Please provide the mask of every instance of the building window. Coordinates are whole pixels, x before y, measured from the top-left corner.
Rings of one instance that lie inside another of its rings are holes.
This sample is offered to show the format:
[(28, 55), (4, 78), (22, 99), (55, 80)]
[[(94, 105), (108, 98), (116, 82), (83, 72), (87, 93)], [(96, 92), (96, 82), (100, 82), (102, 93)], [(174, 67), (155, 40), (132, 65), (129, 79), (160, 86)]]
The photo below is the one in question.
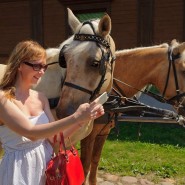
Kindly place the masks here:
[[(78, 18), (80, 21), (81, 22), (88, 21), (86, 20), (101, 18), (105, 13), (109, 14), (110, 17), (111, 15), (111, 1), (113, 0), (87, 0), (78, 0), (80, 1), (72, 0), (60, 0), (60, 2), (64, 5), (65, 9), (66, 25), (68, 25), (67, 20), (67, 7), (69, 7)], [(66, 26), (66, 39), (70, 34), (71, 32), (69, 26)]]
[(93, 13), (78, 13), (76, 14), (77, 18), (81, 21), (79, 22), (83, 22), (88, 20), (101, 18), (105, 13), (106, 12), (95, 12)]

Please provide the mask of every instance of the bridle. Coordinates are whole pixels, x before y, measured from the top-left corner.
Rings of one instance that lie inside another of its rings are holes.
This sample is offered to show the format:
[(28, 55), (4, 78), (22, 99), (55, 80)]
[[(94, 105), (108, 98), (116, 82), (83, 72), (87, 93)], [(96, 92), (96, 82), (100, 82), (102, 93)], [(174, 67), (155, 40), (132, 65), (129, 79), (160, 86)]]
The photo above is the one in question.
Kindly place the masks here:
[[(101, 59), (99, 62), (95, 62), (90, 66), (94, 67), (99, 68), (99, 72), (101, 76), (101, 79), (98, 85), (94, 91), (93, 91), (72, 83), (71, 82), (67, 82), (65, 81), (63, 85), (76, 89), (77, 89), (86, 93), (90, 94), (90, 100), (91, 100), (99, 93), (101, 88), (106, 80), (105, 77), (107, 69), (107, 66), (110, 60), (111, 69), (111, 73), (112, 75), (113, 67), (113, 63), (115, 59), (115, 58), (112, 53), (109, 42), (103, 38), (99, 36), (95, 33), (95, 30), (93, 25), (91, 21), (87, 21), (83, 23), (82, 26), (77, 34), (74, 35), (74, 39), (73, 40), (84, 42), (86, 41), (95, 42), (97, 46), (98, 47), (100, 48), (102, 55)], [(91, 29), (92, 29), (94, 34), (80, 34), (80, 31), (83, 26), (87, 24), (90, 25)], [(107, 52), (105, 53), (103, 48), (105, 48)], [(64, 49), (65, 48), (60, 49), (63, 50), (62, 53), (64, 53)], [(62, 55), (59, 55), (59, 59), (60, 57)], [(65, 44), (64, 47), (66, 47)], [(64, 54), (63, 55), (64, 57)]]
[(177, 104), (180, 105), (182, 101), (181, 99), (183, 98), (184, 100), (185, 92), (180, 93), (179, 85), (178, 80), (177, 74), (176, 70), (175, 61), (176, 60), (180, 58), (180, 53), (177, 53), (175, 56), (173, 53), (173, 49), (174, 48), (170, 47), (168, 49), (168, 58), (169, 64), (167, 76), (165, 86), (163, 91), (162, 96), (165, 97), (166, 90), (168, 86), (169, 80), (170, 75), (171, 67), (173, 68), (173, 72), (175, 83), (176, 91), (176, 95), (171, 98), (165, 101), (168, 103), (174, 106)]
[[(170, 47), (168, 49), (168, 59), (169, 63), (168, 70), (166, 78), (165, 86), (163, 91), (162, 95), (159, 95), (147, 90), (143, 91), (136, 88), (131, 85), (128, 84), (119, 80), (114, 78), (114, 84), (118, 90), (122, 95), (126, 97), (125, 93), (123, 92), (117, 83), (118, 82), (119, 82), (125, 85), (138, 91), (139, 92), (146, 94), (150, 96), (163, 103), (167, 103), (170, 104), (175, 107), (178, 108), (182, 105), (181, 104), (185, 99), (185, 92), (180, 93), (179, 85), (178, 80), (175, 63), (176, 60), (180, 58), (180, 53), (179, 53), (175, 55), (173, 53), (173, 49), (174, 48)], [(176, 95), (169, 99), (166, 99), (165, 96), (166, 92), (169, 82), (171, 68), (173, 68), (173, 74), (175, 82), (176, 91)]]

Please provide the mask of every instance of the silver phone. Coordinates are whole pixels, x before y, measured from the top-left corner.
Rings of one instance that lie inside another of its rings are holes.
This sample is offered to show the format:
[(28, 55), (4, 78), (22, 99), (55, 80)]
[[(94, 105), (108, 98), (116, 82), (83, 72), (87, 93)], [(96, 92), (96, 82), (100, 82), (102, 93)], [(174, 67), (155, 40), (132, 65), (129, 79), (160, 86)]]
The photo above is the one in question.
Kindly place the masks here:
[(95, 99), (95, 102), (98, 104), (102, 104), (102, 105), (108, 100), (108, 96), (107, 92), (104, 92), (104, 93), (100, 95), (100, 96)]

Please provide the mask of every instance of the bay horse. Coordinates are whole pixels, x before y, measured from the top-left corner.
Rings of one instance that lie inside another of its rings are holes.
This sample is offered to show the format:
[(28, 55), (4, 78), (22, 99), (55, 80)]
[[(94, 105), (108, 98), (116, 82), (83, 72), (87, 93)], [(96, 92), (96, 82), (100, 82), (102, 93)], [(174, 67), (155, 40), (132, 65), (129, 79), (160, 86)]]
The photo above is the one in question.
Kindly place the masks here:
[[(118, 79), (116, 80), (113, 86), (125, 97), (129, 98), (134, 96), (139, 90), (143, 89), (146, 85), (151, 84), (155, 85), (159, 90), (166, 102), (172, 104), (179, 114), (185, 115), (184, 109), (185, 83), (185, 43), (179, 43), (173, 40), (170, 46), (166, 43), (159, 45), (148, 47), (141, 47), (133, 49), (124, 50), (116, 51), (116, 64), (114, 70), (114, 79)], [(99, 161), (101, 156), (102, 149), (105, 141), (111, 130), (114, 126), (114, 119), (110, 122), (105, 122), (106, 118), (102, 118), (95, 120), (92, 131), (86, 138), (81, 141), (81, 157), (83, 164), (86, 177), (89, 171), (89, 185), (97, 185), (96, 177), (98, 166)], [(125, 82), (130, 85), (128, 85), (118, 82), (120, 81)], [(101, 124), (95, 124), (98, 123), (103, 123)], [(115, 83), (117, 84), (115, 87)]]

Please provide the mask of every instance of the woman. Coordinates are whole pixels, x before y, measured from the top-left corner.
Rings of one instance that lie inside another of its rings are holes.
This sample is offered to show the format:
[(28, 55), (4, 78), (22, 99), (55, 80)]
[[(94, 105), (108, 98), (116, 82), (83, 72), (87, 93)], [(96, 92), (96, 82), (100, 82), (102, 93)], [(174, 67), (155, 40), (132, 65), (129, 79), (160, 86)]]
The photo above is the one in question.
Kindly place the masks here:
[(31, 89), (32, 85), (37, 83), (47, 68), (46, 61), (46, 52), (37, 42), (31, 41), (24, 41), (19, 43), (18, 43), (9, 58), (6, 71), (0, 85), (0, 141), (5, 152), (0, 167), (0, 185), (45, 185), (45, 171), (47, 162), (50, 160), (53, 149), (46, 138), (50, 138), (61, 131), (64, 133), (64, 137), (67, 137), (74, 133), (82, 124), (86, 124), (89, 120), (94, 119), (104, 114), (103, 106), (97, 104), (96, 101), (90, 104), (86, 103), (81, 105), (74, 114), (61, 120), (55, 121), (50, 111), (50, 110), (47, 98), (41, 93)]

